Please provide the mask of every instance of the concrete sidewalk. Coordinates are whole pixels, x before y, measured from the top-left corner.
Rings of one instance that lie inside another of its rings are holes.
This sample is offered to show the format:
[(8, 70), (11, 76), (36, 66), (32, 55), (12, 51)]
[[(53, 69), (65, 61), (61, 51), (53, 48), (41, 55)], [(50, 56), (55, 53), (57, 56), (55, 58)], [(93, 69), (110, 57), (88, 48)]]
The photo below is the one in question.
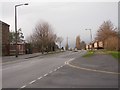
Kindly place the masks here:
[(120, 65), (117, 64), (119, 64), (117, 59), (113, 58), (111, 55), (103, 54), (94, 54), (93, 56), (89, 57), (80, 57), (70, 62), (70, 64), (74, 65), (75, 66), (89, 69), (98, 70), (106, 71), (110, 72), (114, 72), (118, 73), (118, 68)]
[(45, 52), (43, 53), (45, 54), (40, 53), (26, 54), (22, 55), (18, 55), (17, 59), (15, 56), (4, 56), (3, 55), (2, 60), (0, 60), (0, 63), (3, 63), (13, 61), (22, 60), (36, 57), (45, 55), (49, 54), (48, 55), (50, 54), (62, 52), (60, 51), (56, 51), (54, 52), (47, 52), (49, 53)]
[(32, 53), (34, 54), (30, 54), (18, 55), (17, 59), (15, 56), (3, 56), (2, 59), (2, 63), (12, 61), (16, 61), (17, 60), (30, 58), (35, 57), (42, 55), (42, 53)]

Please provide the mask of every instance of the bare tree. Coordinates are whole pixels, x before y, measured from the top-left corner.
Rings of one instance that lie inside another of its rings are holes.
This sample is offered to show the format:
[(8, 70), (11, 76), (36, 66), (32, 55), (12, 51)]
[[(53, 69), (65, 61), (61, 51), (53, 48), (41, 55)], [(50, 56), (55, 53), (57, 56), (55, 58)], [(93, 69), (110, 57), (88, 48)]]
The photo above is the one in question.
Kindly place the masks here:
[(104, 43), (104, 48), (107, 49), (112, 50), (116, 50), (118, 46), (116, 45), (118, 41), (118, 39), (117, 28), (115, 27), (114, 26), (111, 21), (105, 21), (100, 27), (97, 33), (97, 35), (96, 40), (101, 41), (105, 42)]
[(33, 33), (30, 37), (31, 40), (29, 41), (31, 42), (35, 45), (34, 46), (38, 48), (38, 50), (42, 52), (43, 54), (46, 50), (46, 52), (53, 50), (53, 49), (55, 45), (56, 37), (57, 37), (56, 34), (54, 34), (53, 30), (51, 26), (51, 25), (46, 22), (41, 22), (43, 23), (38, 23), (35, 28)]
[(105, 49), (110, 50), (119, 50), (119, 44), (118, 37), (114, 36), (115, 37), (110, 37), (105, 40), (105, 46), (104, 44)]
[(76, 47), (79, 51), (80, 49), (80, 38), (79, 34), (76, 38)]
[(86, 43), (83, 41), (81, 41), (80, 46), (81, 49), (85, 49), (86, 47)]
[(59, 44), (60, 46), (60, 50), (61, 48), (61, 44), (63, 40), (63, 38), (61, 37), (57, 37), (57, 40), (56, 40)]
[(103, 41), (108, 38), (112, 36), (116, 36), (118, 34), (116, 32), (117, 28), (113, 26), (112, 22), (110, 21), (104, 21), (102, 25), (100, 26), (98, 30), (96, 39), (99, 40)]

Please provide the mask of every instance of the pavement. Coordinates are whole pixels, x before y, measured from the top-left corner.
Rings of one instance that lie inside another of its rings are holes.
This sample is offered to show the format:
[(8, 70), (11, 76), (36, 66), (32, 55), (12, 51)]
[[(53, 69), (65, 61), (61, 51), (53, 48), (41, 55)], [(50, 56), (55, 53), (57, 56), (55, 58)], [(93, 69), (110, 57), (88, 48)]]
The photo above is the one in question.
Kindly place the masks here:
[(23, 89), (24, 90), (24, 88), (118, 88), (118, 74), (119, 76), (118, 68), (118, 64), (117, 60), (112, 57), (113, 56), (102, 54), (96, 54), (88, 58), (83, 58), (82, 55), (83, 55), (87, 52), (86, 51), (82, 51), (76, 52), (69, 51), (65, 52), (56, 54), (43, 56), (42, 58), (38, 56), (38, 57), (31, 58), (30, 57), (28, 61), (6, 64), (8, 65), (3, 65), (3, 71), (2, 69), (3, 75), (2, 73), (3, 77), (3, 88), (18, 88), (22, 90)]
[(60, 51), (55, 51), (57, 52), (51, 52), (47, 53), (45, 52), (44, 54), (40, 53), (26, 54), (22, 55), (18, 55), (17, 59), (15, 56), (3, 56), (1, 61), (0, 59), (0, 63), (3, 63), (1, 64), (8, 62), (12, 62), (16, 61), (14, 62), (21, 60), (23, 60), (36, 57), (41, 56), (42, 57), (44, 55), (48, 55), (54, 53), (55, 54), (56, 53), (60, 53)]

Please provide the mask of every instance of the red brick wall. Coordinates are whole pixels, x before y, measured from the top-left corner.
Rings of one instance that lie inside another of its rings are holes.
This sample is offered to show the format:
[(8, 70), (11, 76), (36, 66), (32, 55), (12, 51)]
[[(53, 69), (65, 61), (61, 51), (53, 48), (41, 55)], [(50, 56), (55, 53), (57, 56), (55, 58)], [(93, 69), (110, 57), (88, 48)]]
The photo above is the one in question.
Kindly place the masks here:
[(3, 22), (2, 23), (2, 55), (9, 55), (10, 46), (9, 43), (10, 45), (9, 38), (9, 25)]

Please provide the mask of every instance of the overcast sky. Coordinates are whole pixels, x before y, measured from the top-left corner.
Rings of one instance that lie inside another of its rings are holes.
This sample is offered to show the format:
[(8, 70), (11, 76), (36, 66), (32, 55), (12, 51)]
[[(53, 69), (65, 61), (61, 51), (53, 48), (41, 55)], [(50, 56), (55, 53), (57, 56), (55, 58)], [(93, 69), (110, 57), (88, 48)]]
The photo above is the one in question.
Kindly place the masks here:
[[(85, 30), (86, 29), (91, 29), (94, 38), (99, 27), (103, 22), (104, 21), (111, 20), (114, 25), (117, 26), (118, 26), (118, 3), (116, 2), (29, 2), (29, 5), (27, 6), (22, 6), (17, 8), (18, 12), (18, 28), (22, 28), (25, 38), (31, 34), (34, 30), (35, 25), (39, 22), (41, 21), (45, 21), (49, 23), (50, 23), (54, 30), (54, 32), (58, 35), (56, 36), (61, 36), (64, 38), (63, 45), (65, 44), (66, 40), (67, 36), (70, 46), (74, 46), (75, 42), (75, 39), (77, 35), (80, 35), (81, 39), (87, 43), (91, 42), (90, 41), (90, 32)], [(14, 31), (14, 6), (17, 4), (23, 3), (22, 2), (1, 2), (0, 5), (0, 11), (2, 8), (2, 12), (0, 12), (0, 20), (1, 20), (9, 24), (10, 26), (10, 30)]]

